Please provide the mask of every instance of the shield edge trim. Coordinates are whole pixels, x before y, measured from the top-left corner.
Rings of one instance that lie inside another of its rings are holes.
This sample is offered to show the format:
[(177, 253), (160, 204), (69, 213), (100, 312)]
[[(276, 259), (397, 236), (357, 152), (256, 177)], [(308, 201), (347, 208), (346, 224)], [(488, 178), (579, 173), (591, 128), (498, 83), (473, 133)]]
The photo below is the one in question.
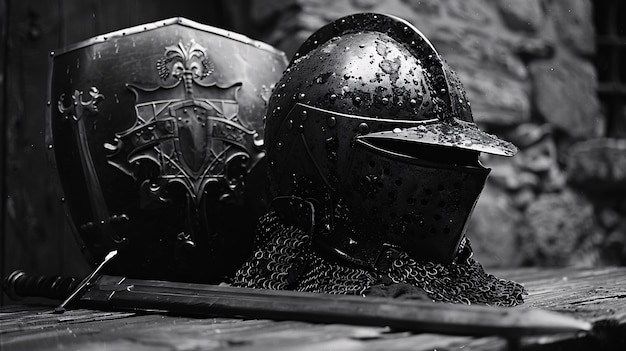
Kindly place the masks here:
[(196, 22), (183, 17), (172, 17), (172, 18), (139, 25), (103, 34), (81, 41), (69, 45), (59, 49), (50, 51), (50, 56), (56, 56), (99, 43), (105, 42), (114, 39), (134, 34), (145, 32), (172, 25), (179, 25), (202, 31), (220, 36), (243, 43), (268, 52), (286, 59), (285, 53), (264, 42), (252, 39), (244, 35), (208, 25)]

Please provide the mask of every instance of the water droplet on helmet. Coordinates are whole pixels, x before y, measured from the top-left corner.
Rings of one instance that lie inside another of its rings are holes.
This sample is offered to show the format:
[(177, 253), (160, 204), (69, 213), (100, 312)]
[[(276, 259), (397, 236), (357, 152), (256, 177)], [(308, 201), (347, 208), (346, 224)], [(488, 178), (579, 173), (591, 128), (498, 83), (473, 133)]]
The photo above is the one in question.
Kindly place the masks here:
[(332, 116), (331, 116), (327, 118), (327, 123), (330, 127), (334, 127), (336, 124), (336, 118)]

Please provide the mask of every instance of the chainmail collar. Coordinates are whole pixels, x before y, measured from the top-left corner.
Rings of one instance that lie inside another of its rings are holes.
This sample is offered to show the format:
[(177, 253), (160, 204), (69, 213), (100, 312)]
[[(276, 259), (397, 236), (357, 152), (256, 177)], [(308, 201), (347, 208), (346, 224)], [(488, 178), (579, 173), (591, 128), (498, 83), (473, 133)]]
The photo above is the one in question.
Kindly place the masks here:
[(314, 244), (312, 234), (282, 220), (273, 210), (261, 218), (257, 228), (257, 248), (252, 256), (237, 272), (233, 280), (233, 285), (241, 287), (339, 294), (387, 296), (402, 298), (425, 298), (437, 301), (471, 304), (483, 304), (499, 306), (513, 306), (523, 303), (524, 287), (515, 282), (497, 278), (490, 274), (485, 273), (481, 265), (471, 258), (471, 248), (467, 239), (455, 261), (447, 265), (425, 261), (418, 261), (410, 258), (408, 254), (396, 248), (387, 249), (375, 268), (370, 269), (355, 265), (328, 254)]

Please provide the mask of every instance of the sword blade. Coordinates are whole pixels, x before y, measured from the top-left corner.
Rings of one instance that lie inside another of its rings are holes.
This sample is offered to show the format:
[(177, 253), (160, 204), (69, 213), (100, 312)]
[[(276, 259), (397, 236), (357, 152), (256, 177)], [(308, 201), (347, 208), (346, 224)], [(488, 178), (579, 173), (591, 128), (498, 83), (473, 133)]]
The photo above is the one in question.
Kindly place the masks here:
[(242, 288), (148, 280), (130, 279), (112, 276), (101, 276), (89, 290), (79, 299), (83, 306), (121, 310), (161, 310), (183, 315), (250, 318), (378, 326), (387, 326), (395, 329), (461, 335), (501, 335), (506, 337), (587, 331), (591, 330), (591, 324), (568, 316), (544, 310), (513, 307), (473, 306), (425, 301), (403, 300), (375, 297), (367, 297)]

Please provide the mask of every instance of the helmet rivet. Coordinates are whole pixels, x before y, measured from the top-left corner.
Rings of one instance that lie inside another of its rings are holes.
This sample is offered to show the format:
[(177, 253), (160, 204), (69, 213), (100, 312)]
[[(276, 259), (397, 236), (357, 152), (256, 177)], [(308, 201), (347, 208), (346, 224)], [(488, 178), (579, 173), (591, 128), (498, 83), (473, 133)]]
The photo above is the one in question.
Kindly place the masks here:
[(304, 121), (307, 119), (308, 115), (307, 111), (302, 111), (301, 116), (301, 120)]
[(61, 197), (60, 200), (61, 202), (65, 202), (65, 197)]
[(300, 124), (298, 127), (298, 130), (301, 134), (304, 130), (304, 125)]
[(354, 105), (358, 106), (361, 105), (361, 98), (358, 96), (356, 96), (353, 100)]
[(48, 149), (53, 149), (53, 144), (49, 144), (48, 147)]
[(293, 126), (293, 120), (288, 120), (287, 125), (288, 126), (286, 126), (288, 130), (292, 130)]
[(334, 127), (336, 124), (336, 118), (332, 116), (327, 118), (327, 123), (330, 127)]
[(305, 98), (305, 94), (304, 93), (300, 93), (298, 96), (299, 101), (300, 100), (303, 100)]
[(411, 99), (410, 101), (410, 105), (413, 106), (414, 106), (418, 103), (417, 102), (415, 99)]
[(330, 96), (330, 100), (333, 101), (335, 101), (337, 97), (337, 95), (335, 94), (331, 94)]
[(283, 150), (282, 149), (282, 143), (280, 142), (278, 142), (276, 146), (276, 150), (279, 151)]
[(369, 133), (369, 127), (367, 123), (362, 123), (358, 125), (358, 130), (360, 134), (365, 134)]
[(389, 99), (385, 97), (386, 98), (382, 98), (382, 102), (385, 106), (386, 105), (389, 103)]

